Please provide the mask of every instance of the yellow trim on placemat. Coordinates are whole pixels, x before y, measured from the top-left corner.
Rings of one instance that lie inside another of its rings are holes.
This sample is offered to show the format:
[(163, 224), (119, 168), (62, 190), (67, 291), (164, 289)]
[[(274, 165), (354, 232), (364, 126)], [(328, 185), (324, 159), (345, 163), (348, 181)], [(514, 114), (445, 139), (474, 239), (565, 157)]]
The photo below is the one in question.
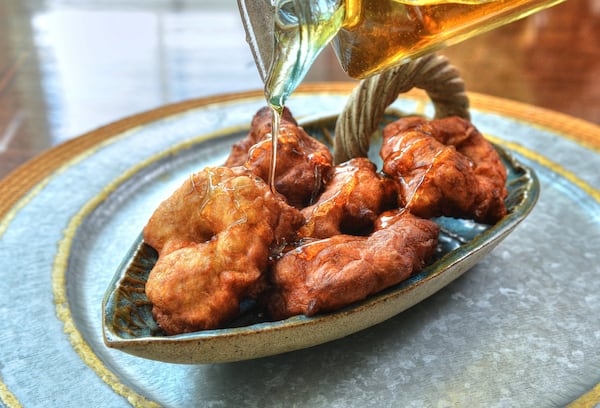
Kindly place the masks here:
[(597, 407), (600, 402), (600, 383), (593, 388), (582, 396), (577, 399), (571, 403), (567, 405), (567, 408), (588, 408)]
[(507, 119), (516, 119), (523, 122), (528, 125), (548, 130), (576, 143), (586, 148), (594, 151), (600, 154), (600, 126), (587, 121), (554, 111), (538, 107), (515, 101), (493, 97), (476, 93), (468, 93), (470, 101), (472, 107), (480, 111), (498, 114)]
[(1, 402), (10, 408), (20, 408), (23, 406), (19, 402), (15, 395), (11, 393), (6, 385), (2, 382), (2, 378), (0, 376), (0, 402)]
[(513, 151), (518, 153), (527, 158), (535, 161), (544, 167), (548, 168), (561, 176), (582, 190), (600, 204), (600, 191), (594, 188), (581, 179), (574, 173), (566, 169), (559, 164), (550, 160), (544, 156), (529, 149), (515, 142), (509, 142), (497, 137), (486, 134), (486, 138), (494, 143), (499, 144)]

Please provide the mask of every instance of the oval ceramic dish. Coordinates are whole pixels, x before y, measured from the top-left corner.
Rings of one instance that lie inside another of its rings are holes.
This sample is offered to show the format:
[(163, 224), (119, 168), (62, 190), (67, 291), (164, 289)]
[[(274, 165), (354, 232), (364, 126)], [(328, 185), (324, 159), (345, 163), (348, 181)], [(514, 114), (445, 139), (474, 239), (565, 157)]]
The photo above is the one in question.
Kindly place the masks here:
[[(539, 183), (533, 171), (516, 160), (501, 148), (497, 148), (508, 171), (507, 184), (509, 195), (506, 201), (510, 213), (493, 227), (471, 221), (448, 218), (436, 218), (442, 229), (434, 262), (418, 274), (397, 285), (336, 312), (311, 317), (299, 316), (280, 321), (265, 321), (251, 309), (246, 311), (227, 328), (203, 331), (173, 336), (165, 336), (152, 318), (150, 303), (144, 293), (145, 282), (157, 258), (155, 251), (144, 243), (140, 237), (135, 243), (116, 272), (103, 300), (103, 332), (106, 345), (140, 357), (168, 362), (193, 364), (238, 361), (282, 353), (312, 346), (343, 337), (379, 323), (407, 309), (441, 289), (472, 267), (510, 233), (528, 214), (536, 203), (539, 193)], [(336, 117), (329, 117), (301, 122), (308, 134), (330, 144)], [(372, 140), (372, 161), (377, 162), (380, 140)]]

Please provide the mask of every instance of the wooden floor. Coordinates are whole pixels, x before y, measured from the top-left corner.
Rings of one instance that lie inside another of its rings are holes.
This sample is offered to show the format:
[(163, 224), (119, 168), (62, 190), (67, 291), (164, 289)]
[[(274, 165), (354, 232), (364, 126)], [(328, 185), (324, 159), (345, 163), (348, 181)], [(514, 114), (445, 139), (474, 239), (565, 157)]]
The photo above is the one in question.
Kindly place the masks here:
[[(246, 42), (235, 1), (199, 0), (194, 1), (142, 0), (31, 1), (1, 0), (0, 5), (0, 178), (25, 161), (52, 146), (125, 116), (172, 102), (220, 93), (262, 88)], [(570, 0), (551, 9), (447, 49), (443, 51), (461, 71), (469, 90), (516, 100), (559, 111), (600, 125), (600, 0)], [(328, 50), (321, 56), (306, 81), (336, 81), (348, 79), (339, 67), (332, 52)]]

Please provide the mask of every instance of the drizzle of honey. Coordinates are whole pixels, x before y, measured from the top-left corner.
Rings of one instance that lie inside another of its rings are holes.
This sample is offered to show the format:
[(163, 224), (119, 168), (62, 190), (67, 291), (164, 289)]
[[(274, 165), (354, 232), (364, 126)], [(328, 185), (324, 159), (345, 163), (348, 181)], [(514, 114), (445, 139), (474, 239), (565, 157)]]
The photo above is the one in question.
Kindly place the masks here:
[(265, 82), (265, 97), (273, 112), (272, 131), (272, 150), (269, 179), (270, 189), (275, 192), (276, 151), (280, 123), (286, 100), (303, 79), (321, 50), (328, 44), (339, 30), (343, 22), (345, 11), (343, 0), (315, 0), (307, 1), (279, 0), (276, 7), (275, 25), (274, 29), (275, 41), (273, 60)]
[(280, 129), (280, 125), (283, 112), (283, 106), (275, 106), (271, 105), (272, 115), (271, 147), (271, 155), (269, 169), (269, 176), (268, 183), (270, 188), (273, 193), (276, 193), (275, 182), (276, 171), (277, 155), (277, 145), (279, 137)]

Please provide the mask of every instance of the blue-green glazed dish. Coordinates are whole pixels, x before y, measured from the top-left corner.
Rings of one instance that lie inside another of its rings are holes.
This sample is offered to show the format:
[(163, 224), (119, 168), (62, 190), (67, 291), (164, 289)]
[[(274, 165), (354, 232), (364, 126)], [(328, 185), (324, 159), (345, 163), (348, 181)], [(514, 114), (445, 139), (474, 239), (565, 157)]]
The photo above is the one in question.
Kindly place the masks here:
[[(164, 335), (152, 317), (151, 305), (143, 291), (149, 273), (157, 259), (156, 252), (144, 243), (140, 236), (124, 258), (106, 292), (103, 302), (103, 332), (105, 345), (136, 356), (165, 362), (195, 364), (237, 361), (268, 356), (305, 348), (340, 338), (375, 325), (400, 313), (435, 293), (470, 269), (495, 247), (523, 221), (534, 207), (540, 193), (540, 184), (533, 170), (525, 165), (499, 146), (495, 146), (499, 153), (508, 172), (507, 188), (509, 193), (506, 202), (509, 214), (492, 227), (472, 221), (441, 217), (434, 220), (442, 227), (435, 258), (429, 266), (406, 281), (338, 311), (311, 317), (297, 316), (281, 321), (265, 321), (262, 315), (253, 311), (251, 305), (227, 328), (170, 336)], [(303, 122), (303, 126), (308, 133), (329, 144), (334, 133), (335, 116)], [(375, 136), (371, 143), (371, 159), (377, 164), (380, 143)]]

